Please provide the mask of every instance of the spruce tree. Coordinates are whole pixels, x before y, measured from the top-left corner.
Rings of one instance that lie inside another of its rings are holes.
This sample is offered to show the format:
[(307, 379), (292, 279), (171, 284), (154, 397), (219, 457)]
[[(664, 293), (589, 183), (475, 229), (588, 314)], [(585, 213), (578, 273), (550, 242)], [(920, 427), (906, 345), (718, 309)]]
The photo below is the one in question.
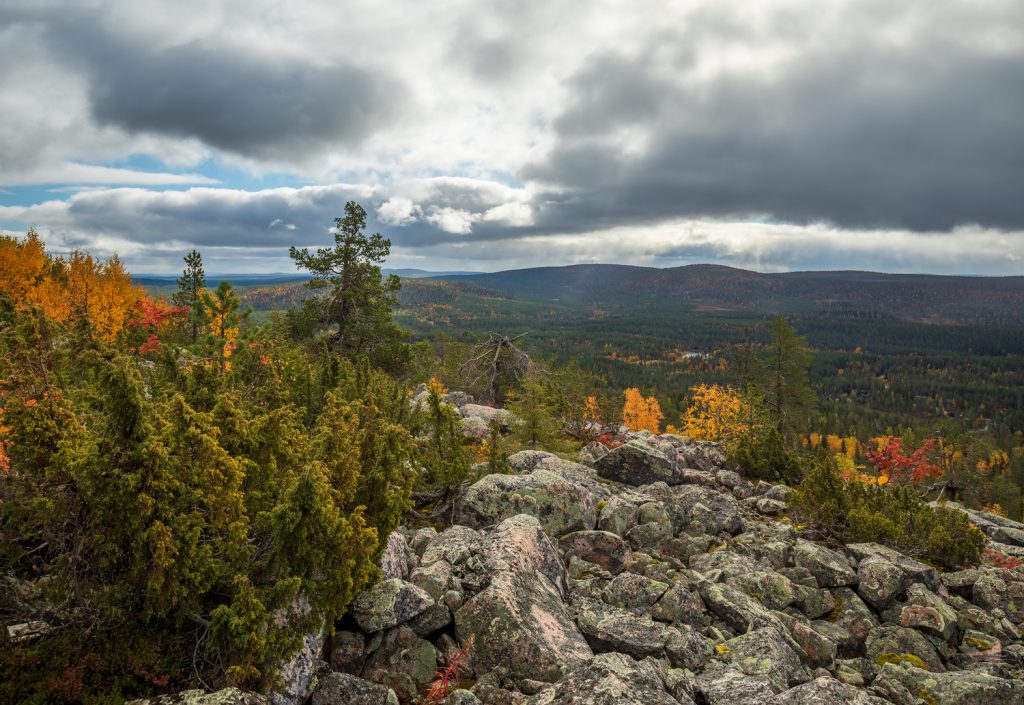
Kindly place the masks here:
[(808, 379), (810, 360), (805, 339), (797, 335), (795, 330), (789, 326), (781, 315), (776, 315), (770, 327), (770, 341), (763, 352), (760, 378), (756, 383), (771, 423), (782, 438), (799, 429), (807, 422), (816, 400)]
[(191, 329), (191, 341), (194, 345), (198, 338), (198, 332), (204, 321), (204, 309), (202, 305), (203, 292), (206, 286), (201, 254), (194, 248), (184, 259), (186, 266), (181, 276), (177, 279), (178, 290), (172, 297), (173, 304), (189, 309), (188, 320)]

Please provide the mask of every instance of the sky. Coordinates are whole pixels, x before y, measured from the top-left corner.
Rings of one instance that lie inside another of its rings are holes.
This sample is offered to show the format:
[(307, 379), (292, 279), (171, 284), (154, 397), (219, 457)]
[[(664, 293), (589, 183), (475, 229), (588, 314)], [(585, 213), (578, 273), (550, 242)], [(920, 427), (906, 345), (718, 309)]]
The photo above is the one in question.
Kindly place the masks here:
[(351, 199), (367, 209), (369, 232), (381, 232), (392, 244), (387, 267), (482, 271), (594, 262), (665, 266), (710, 262), (766, 271), (844, 269), (951, 274), (1024, 275), (1024, 4), (1018, 0), (712, 0), (708, 2), (485, 0), (174, 0), (4, 0), (0, 6), (0, 231), (21, 236), (33, 226), (53, 252), (117, 253), (134, 272), (175, 273), (188, 249), (197, 248), (211, 272), (292, 272), (287, 248), (330, 246), (334, 221)]

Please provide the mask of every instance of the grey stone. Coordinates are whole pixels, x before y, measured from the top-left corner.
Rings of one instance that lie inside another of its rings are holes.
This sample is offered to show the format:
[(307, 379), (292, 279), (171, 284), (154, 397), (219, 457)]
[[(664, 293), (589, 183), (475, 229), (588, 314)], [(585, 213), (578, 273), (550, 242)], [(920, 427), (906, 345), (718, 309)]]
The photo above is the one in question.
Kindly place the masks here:
[(525, 514), (511, 517), (503, 521), (485, 536), (483, 543), (483, 565), (491, 574), (509, 571), (522, 573), (536, 572), (542, 575), (564, 596), (566, 587), (566, 573), (555, 546), (543, 531), (537, 518)]
[(860, 596), (877, 610), (881, 611), (890, 607), (904, 594), (909, 582), (908, 575), (897, 566), (884, 558), (876, 557), (871, 557), (860, 561), (857, 573), (858, 582), (857, 591)]
[(666, 692), (659, 666), (652, 660), (637, 661), (624, 654), (608, 653), (597, 655), (591, 660), (571, 669), (563, 681), (533, 696), (526, 702), (530, 705), (681, 705), (681, 701)]
[(599, 476), (609, 480), (635, 486), (640, 486), (659, 481), (663, 481), (669, 484), (677, 484), (680, 480), (672, 461), (662, 453), (639, 441), (631, 441), (612, 450), (606, 455), (595, 461), (594, 466)]
[(870, 705), (881, 701), (868, 695), (854, 687), (827, 675), (823, 675), (807, 683), (798, 686), (778, 695), (771, 701), (769, 705)]
[(780, 692), (797, 683), (807, 682), (808, 675), (802, 665), (798, 653), (792, 649), (783, 633), (771, 627), (754, 630), (725, 642), (718, 650), (722, 658), (727, 660), (736, 668), (746, 674), (767, 677), (776, 691)]
[(606, 531), (622, 536), (637, 524), (638, 510), (635, 504), (626, 501), (617, 495), (611, 497), (601, 509), (597, 522), (597, 528), (601, 530)]
[(389, 536), (387, 545), (379, 560), (383, 578), (388, 579), (394, 578), (401, 579), (408, 579), (409, 575), (408, 552), (408, 544), (404, 535), (398, 531), (393, 531)]
[(433, 598), (422, 589), (411, 583), (397, 579), (389, 579), (382, 582), (357, 596), (352, 604), (351, 611), (357, 623), (364, 632), (371, 634), (407, 622), (434, 604)]
[(593, 529), (596, 523), (595, 496), (586, 488), (549, 471), (541, 469), (525, 475), (487, 475), (469, 487), (456, 504), (455, 522), (476, 528), (486, 527), (518, 514), (528, 514), (536, 517), (547, 533), (557, 536), (572, 531)]
[(793, 550), (793, 559), (796, 566), (808, 569), (814, 577), (820, 587), (825, 588), (851, 586), (857, 583), (857, 575), (853, 570), (845, 556), (826, 547), (799, 538)]
[(867, 658), (878, 667), (893, 659), (900, 659), (909, 654), (915, 657), (925, 664), (930, 671), (939, 672), (944, 670), (942, 662), (936, 650), (923, 635), (913, 629), (891, 625), (883, 625), (872, 630), (868, 635), (865, 646)]
[(575, 555), (581, 559), (599, 566), (610, 573), (617, 574), (622, 571), (630, 552), (629, 548), (623, 539), (610, 531), (575, 531), (562, 537), (559, 541), (559, 548), (568, 555)]
[(475, 641), (473, 662), (478, 671), (485, 672), (497, 666), (504, 666), (517, 677), (553, 682), (564, 676), (568, 667), (590, 658), (592, 652), (562, 603), (559, 591), (546, 577), (538, 573), (505, 572), (495, 576), (488, 587), (465, 603), (455, 615), (456, 633), (461, 643), (472, 637)]
[(669, 584), (630, 572), (623, 572), (613, 579), (609, 585), (605, 588), (603, 597), (606, 603), (622, 608), (637, 614), (648, 612), (651, 608), (669, 589)]
[(889, 664), (884, 665), (872, 684), (872, 689), (894, 700), (890, 694), (900, 697), (904, 693), (920, 698), (921, 693), (928, 695), (925, 701), (933, 705), (1004, 705), (1024, 703), (1024, 681), (1017, 679), (1006, 679), (975, 671), (961, 671), (945, 673), (933, 673), (904, 664)]
[(385, 633), (380, 645), (368, 658), (363, 667), (362, 676), (368, 680), (388, 686), (394, 690), (400, 701), (408, 702), (415, 698), (434, 678), (437, 670), (437, 653), (435, 647), (428, 641), (420, 637), (408, 626), (402, 625)]
[[(125, 705), (268, 705), (270, 701), (265, 696), (255, 693), (242, 691), (234, 687), (224, 689), (210, 693), (198, 689), (183, 691), (179, 693), (159, 696), (149, 699), (138, 699), (126, 702)], [(393, 704), (398, 705), (397, 701)]]
[(380, 684), (370, 682), (352, 675), (344, 673), (328, 673), (319, 683), (312, 697), (312, 705), (398, 705), (399, 701), (393, 690)]

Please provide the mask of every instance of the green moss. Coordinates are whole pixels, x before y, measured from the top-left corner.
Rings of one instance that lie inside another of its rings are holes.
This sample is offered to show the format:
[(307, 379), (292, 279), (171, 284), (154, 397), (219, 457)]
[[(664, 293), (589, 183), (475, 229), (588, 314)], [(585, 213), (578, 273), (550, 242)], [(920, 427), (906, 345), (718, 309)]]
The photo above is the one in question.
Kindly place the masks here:
[(596, 512), (599, 514), (607, 504), (607, 500), (601, 499), (596, 503), (595, 508)]
[(923, 688), (922, 688), (917, 691), (917, 695), (919, 699), (923, 701), (927, 705), (938, 705), (938, 702), (934, 695), (929, 691)]
[(826, 620), (832, 622), (836, 622), (841, 618), (845, 604), (844, 598), (837, 596), (835, 598), (835, 607), (823, 618)]
[(725, 644), (717, 644), (714, 648), (719, 655), (727, 655), (730, 651), (730, 647)]
[(976, 649), (984, 651), (990, 650), (995, 644), (991, 641), (974, 637), (968, 637), (964, 639), (964, 643)]
[(923, 660), (916, 655), (908, 653), (898, 654), (887, 652), (880, 655), (876, 658), (876, 665), (881, 667), (888, 663), (897, 664), (907, 664), (923, 670), (930, 670)]

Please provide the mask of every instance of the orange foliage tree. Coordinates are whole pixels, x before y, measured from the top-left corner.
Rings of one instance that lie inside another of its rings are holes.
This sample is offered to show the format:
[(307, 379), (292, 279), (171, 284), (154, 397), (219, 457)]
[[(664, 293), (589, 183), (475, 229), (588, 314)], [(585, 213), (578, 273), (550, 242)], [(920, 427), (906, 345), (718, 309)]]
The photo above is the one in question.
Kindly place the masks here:
[(33, 305), (39, 307), (49, 318), (63, 323), (74, 319), (87, 320), (94, 335), (107, 342), (112, 342), (130, 319), (138, 302), (145, 297), (143, 290), (133, 285), (130, 276), (116, 255), (106, 260), (100, 260), (77, 250), (66, 258), (49, 256), (36, 232), (31, 230), (23, 241), (9, 236), (0, 236), (0, 292), (8, 295), (16, 306)]
[(638, 388), (627, 388), (625, 392), (625, 401), (623, 409), (623, 424), (632, 431), (648, 430), (657, 433), (664, 415), (656, 398), (652, 396), (643, 397)]
[(748, 425), (741, 420), (743, 402), (738, 392), (730, 386), (710, 385), (701, 384), (690, 389), (691, 403), (683, 415), (684, 433), (692, 439), (718, 442), (730, 440), (747, 429)]

